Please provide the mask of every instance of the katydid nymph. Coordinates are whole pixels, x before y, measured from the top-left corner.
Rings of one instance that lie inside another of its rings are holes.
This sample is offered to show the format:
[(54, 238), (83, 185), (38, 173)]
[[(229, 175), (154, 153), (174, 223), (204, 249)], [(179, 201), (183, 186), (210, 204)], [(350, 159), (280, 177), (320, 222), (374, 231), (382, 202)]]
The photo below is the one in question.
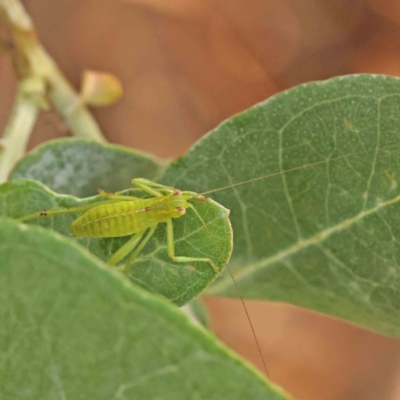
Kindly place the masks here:
[(53, 209), (39, 212), (20, 218), (22, 222), (39, 217), (44, 217), (68, 213), (84, 213), (70, 225), (71, 234), (76, 237), (104, 238), (132, 236), (121, 248), (117, 250), (107, 262), (110, 266), (114, 266), (130, 254), (123, 271), (128, 276), (130, 266), (154, 233), (159, 223), (165, 223), (167, 227), (167, 249), (169, 257), (174, 261), (179, 263), (206, 262), (219, 275), (218, 269), (210, 258), (203, 258), (184, 257), (175, 255), (174, 245), (173, 224), (172, 219), (183, 216), (188, 208), (193, 210), (201, 221), (201, 218), (190, 202), (191, 200), (204, 201), (205, 197), (194, 192), (182, 191), (141, 178), (132, 179), (132, 184), (139, 190), (152, 196), (148, 198), (141, 198), (123, 195), (119, 193), (111, 193), (99, 192), (109, 199), (89, 205), (60, 209)]

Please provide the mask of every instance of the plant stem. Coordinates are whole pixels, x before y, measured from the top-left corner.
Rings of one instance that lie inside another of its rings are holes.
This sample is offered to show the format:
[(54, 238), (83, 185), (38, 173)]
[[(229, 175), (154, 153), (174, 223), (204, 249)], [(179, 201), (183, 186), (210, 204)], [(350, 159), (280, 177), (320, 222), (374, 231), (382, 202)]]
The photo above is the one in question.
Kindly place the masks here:
[(45, 79), (49, 87), (48, 96), (51, 102), (63, 118), (66, 124), (71, 130), (72, 134), (78, 137), (95, 140), (99, 142), (107, 142), (102, 133), (96, 121), (88, 109), (84, 105), (75, 106), (80, 103), (80, 97), (59, 69), (43, 47), (38, 42), (36, 47), (31, 49), (30, 57), (40, 66), (40, 70), (44, 72)]
[(24, 94), (21, 88), (19, 87), (13, 110), (1, 140), (0, 159), (0, 184), (6, 181), (17, 160), (23, 156), (27, 146), (31, 132), (38, 115), (39, 109), (35, 103), (28, 95)]
[(22, 4), (17, 0), (0, 0), (0, 7), (4, 17), (9, 24), (19, 29), (27, 31), (30, 30), (34, 30), (32, 21), (30, 17), (26, 12)]
[(30, 16), (26, 12), (19, 0), (0, 0), (0, 14), (9, 26), (12, 34), (16, 56), (14, 60), (17, 76), (20, 78), (32, 77), (37, 80), (41, 80), (48, 89), (48, 97), (58, 111), (62, 116), (69, 127), (73, 135), (102, 142), (106, 142), (97, 123), (87, 108), (83, 105), (74, 108), (75, 105), (79, 104), (79, 96), (64, 76), (50, 56), (37, 39)]

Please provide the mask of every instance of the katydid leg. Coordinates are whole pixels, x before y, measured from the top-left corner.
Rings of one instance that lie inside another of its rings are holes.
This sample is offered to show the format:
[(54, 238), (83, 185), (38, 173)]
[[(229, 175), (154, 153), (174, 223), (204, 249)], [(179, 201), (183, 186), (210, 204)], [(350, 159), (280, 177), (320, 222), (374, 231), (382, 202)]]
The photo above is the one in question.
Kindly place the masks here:
[(149, 186), (145, 183), (141, 182), (141, 180), (135, 179), (133, 181), (132, 179), (132, 184), (141, 190), (156, 197), (163, 197), (163, 194), (159, 191), (150, 186)]
[(176, 190), (175, 188), (163, 185), (143, 178), (136, 178), (131, 181), (132, 184), (141, 190), (142, 190), (154, 196), (158, 197), (162, 197), (164, 192), (170, 193), (170, 194), (175, 192)]
[(206, 262), (210, 264), (210, 265), (217, 274), (220, 275), (220, 273), (215, 265), (211, 259), (207, 258), (199, 258), (180, 256), (176, 256), (175, 253), (174, 243), (175, 245), (173, 230), (173, 223), (171, 218), (166, 222), (167, 226), (167, 248), (168, 254), (171, 259), (176, 262), (186, 263), (197, 262)]
[(167, 191), (172, 191), (176, 190), (175, 188), (158, 183), (144, 178), (136, 178), (131, 181), (131, 183), (134, 185), (141, 184), (147, 186), (147, 187), (156, 188)]
[(151, 226), (149, 231), (147, 234), (134, 251), (129, 258), (126, 264), (124, 272), (127, 276), (128, 275), (130, 268), (130, 266), (143, 248), (153, 235), (156, 229), (158, 224), (154, 224), (156, 225)]
[(120, 193), (122, 193), (123, 192), (110, 193), (103, 190), (99, 190), (99, 196), (105, 197), (109, 199), (109, 200), (126, 201), (136, 201), (142, 199), (137, 197), (131, 196), (126, 196)]
[(65, 208), (59, 208), (44, 210), (19, 218), (18, 219), (21, 223), (31, 219), (42, 217), (47, 217), (57, 215), (72, 213), (84, 213), (96, 207), (101, 205), (114, 203), (120, 200), (107, 200), (85, 205)]
[(145, 233), (146, 229), (142, 229), (142, 230), (136, 233), (122, 246), (115, 252), (107, 262), (108, 265), (113, 266), (115, 265), (130, 253), (138, 244), (143, 237)]

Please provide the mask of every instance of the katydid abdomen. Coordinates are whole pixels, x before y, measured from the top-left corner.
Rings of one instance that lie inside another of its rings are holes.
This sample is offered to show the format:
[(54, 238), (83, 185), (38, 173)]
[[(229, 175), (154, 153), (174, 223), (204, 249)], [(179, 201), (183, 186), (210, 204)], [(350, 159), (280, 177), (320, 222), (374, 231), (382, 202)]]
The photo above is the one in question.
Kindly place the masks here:
[(92, 208), (72, 223), (70, 230), (74, 236), (81, 237), (102, 238), (128, 236), (161, 222), (165, 222), (171, 218), (176, 218), (183, 215), (188, 205), (187, 201), (180, 195), (169, 195), (158, 198), (139, 199), (131, 201), (121, 201)]

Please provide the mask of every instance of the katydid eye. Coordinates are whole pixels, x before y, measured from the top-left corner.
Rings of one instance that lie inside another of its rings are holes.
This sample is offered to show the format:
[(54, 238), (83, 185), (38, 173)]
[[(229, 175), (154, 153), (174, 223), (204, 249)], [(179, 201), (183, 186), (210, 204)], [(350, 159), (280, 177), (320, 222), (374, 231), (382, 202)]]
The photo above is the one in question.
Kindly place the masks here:
[(181, 215), (184, 215), (186, 212), (185, 208), (181, 207), (176, 207), (176, 211), (177, 209)]

